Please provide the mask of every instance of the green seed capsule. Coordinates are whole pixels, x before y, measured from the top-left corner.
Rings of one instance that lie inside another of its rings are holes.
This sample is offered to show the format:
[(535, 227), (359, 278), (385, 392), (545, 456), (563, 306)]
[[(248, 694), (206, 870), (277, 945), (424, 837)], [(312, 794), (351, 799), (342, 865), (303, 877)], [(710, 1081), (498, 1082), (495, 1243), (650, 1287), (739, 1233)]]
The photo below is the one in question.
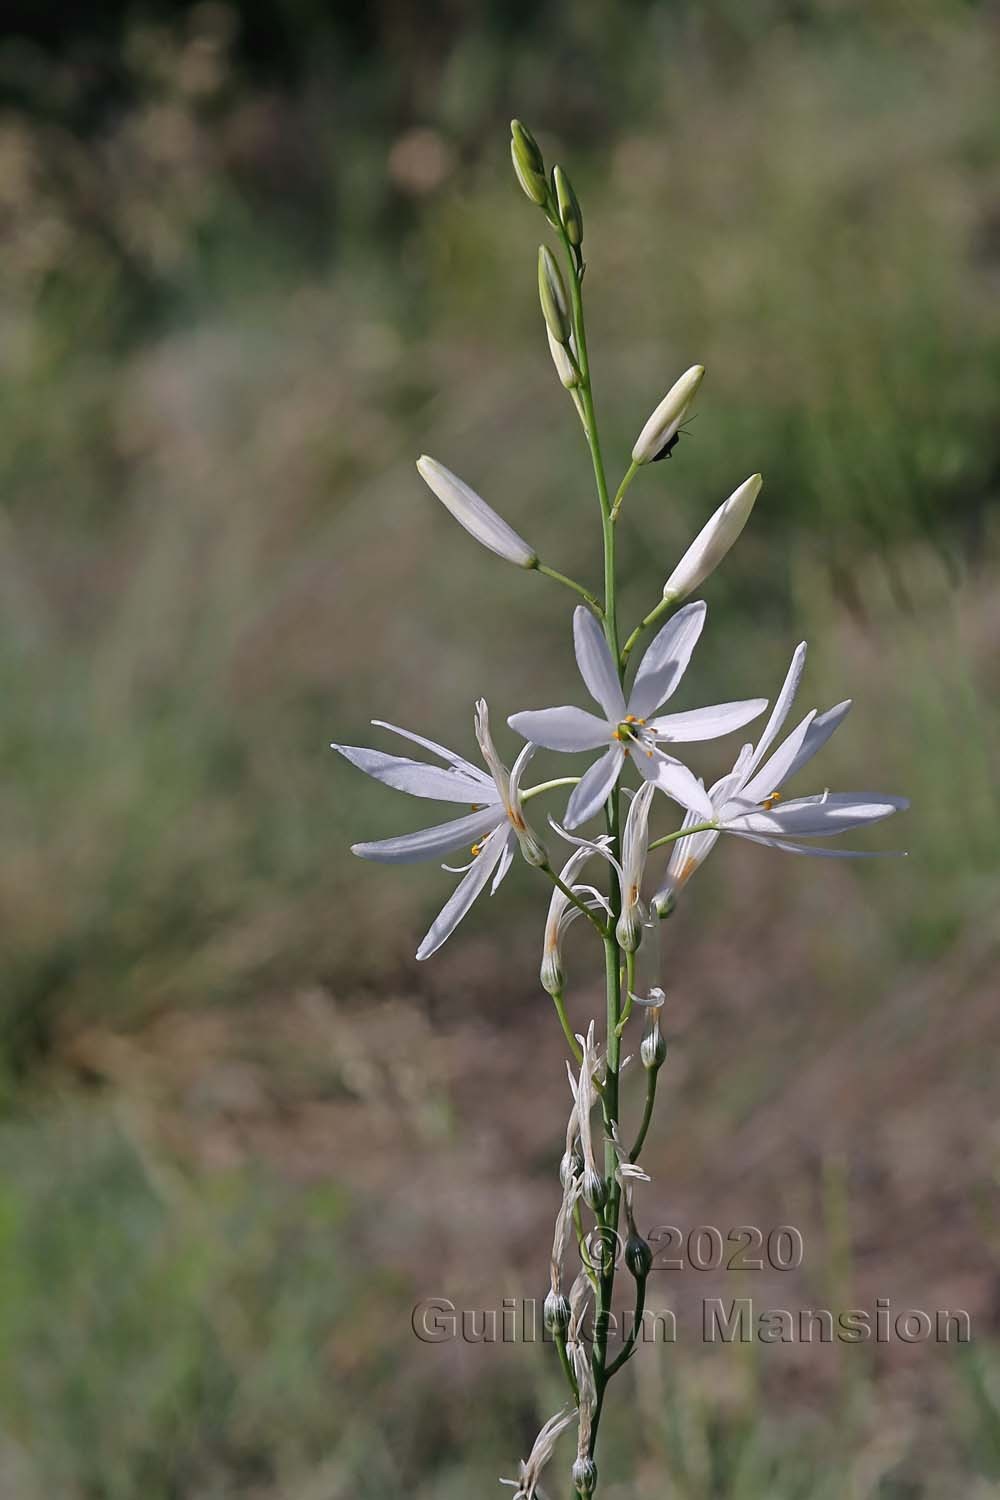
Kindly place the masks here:
[(540, 302), (547, 326), (553, 338), (561, 345), (569, 345), (571, 333), (568, 298), (560, 270), (550, 250), (540, 245), (538, 255), (538, 282)]
[(572, 246), (580, 247), (583, 237), (583, 225), (582, 212), (578, 200), (570, 182), (560, 165), (553, 167), (553, 185), (556, 196), (560, 221)]
[(593, 1494), (597, 1483), (598, 1473), (596, 1465), (591, 1458), (577, 1458), (572, 1467), (572, 1481), (575, 1488), (580, 1495), (587, 1497)]
[(626, 1265), (632, 1276), (638, 1281), (645, 1281), (652, 1267), (653, 1256), (650, 1246), (637, 1232), (633, 1232), (629, 1235), (625, 1248), (625, 1259)]
[(582, 1193), (585, 1203), (596, 1213), (600, 1211), (607, 1199), (607, 1186), (605, 1180), (594, 1171), (588, 1169), (584, 1175)]

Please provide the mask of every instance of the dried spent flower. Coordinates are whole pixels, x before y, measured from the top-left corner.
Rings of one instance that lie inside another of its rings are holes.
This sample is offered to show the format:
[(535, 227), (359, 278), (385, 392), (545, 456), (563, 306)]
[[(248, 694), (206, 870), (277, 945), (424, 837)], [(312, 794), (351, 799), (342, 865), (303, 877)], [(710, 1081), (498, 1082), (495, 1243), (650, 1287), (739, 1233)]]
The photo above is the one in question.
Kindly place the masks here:
[(555, 1414), (547, 1420), (537, 1435), (527, 1460), (521, 1462), (518, 1480), (501, 1479), (500, 1483), (514, 1488), (516, 1493), (512, 1500), (535, 1500), (539, 1480), (542, 1472), (551, 1459), (557, 1442), (562, 1433), (576, 1421), (576, 1410), (569, 1408)]

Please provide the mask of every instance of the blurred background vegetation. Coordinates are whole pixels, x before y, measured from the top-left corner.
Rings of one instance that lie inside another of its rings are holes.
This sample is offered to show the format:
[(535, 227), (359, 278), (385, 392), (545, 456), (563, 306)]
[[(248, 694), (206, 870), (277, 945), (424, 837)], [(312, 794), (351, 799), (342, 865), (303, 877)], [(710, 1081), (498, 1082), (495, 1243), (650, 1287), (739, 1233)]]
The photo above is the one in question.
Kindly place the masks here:
[[(620, 534), (626, 610), (641, 614), (708, 511), (753, 469), (767, 481), (750, 529), (707, 593), (712, 613), (686, 703), (775, 690), (795, 641), (812, 641), (804, 705), (857, 700), (820, 773), (834, 785), (909, 793), (915, 808), (880, 844), (907, 843), (908, 861), (808, 866), (755, 847), (719, 850), (666, 929), (671, 1055), (642, 1208), (647, 1223), (799, 1225), (807, 1253), (795, 1276), (663, 1273), (650, 1301), (689, 1313), (705, 1295), (752, 1295), (762, 1305), (967, 1307), (974, 1344), (705, 1350), (694, 1336), (632, 1363), (607, 1423), (607, 1500), (922, 1500), (1000, 1495), (998, 1008), (1000, 309), (1000, 12), (965, 0), (518, 0), (32, 5), (12, 0), (0, 25), (0, 802), (0, 1493), (15, 1500), (374, 1500), (491, 1494), (560, 1398), (553, 1363), (534, 1347), (417, 1343), (409, 1310), (431, 1294), (474, 1308), (542, 1291), (564, 1099), (560, 1039), (535, 975), (545, 896), (522, 868), (428, 966), (411, 957), (450, 877), (357, 865), (346, 846), (415, 825), (417, 815), (330, 756), (328, 741), (364, 741), (377, 714), (469, 750), (474, 696), (506, 712), (563, 697), (570, 665), (567, 598), (481, 552), (433, 502), (411, 464), (425, 450), (457, 469), (557, 566), (594, 580), (598, 565), (586, 452), (545, 348), (532, 271), (541, 223), (510, 175), (506, 121), (518, 113), (571, 172), (586, 212), (590, 335), (599, 409), (613, 469), (666, 385), (695, 359), (710, 369), (690, 437), (632, 489)], [(599, 1004), (581, 940), (572, 1010), (581, 1027)]]

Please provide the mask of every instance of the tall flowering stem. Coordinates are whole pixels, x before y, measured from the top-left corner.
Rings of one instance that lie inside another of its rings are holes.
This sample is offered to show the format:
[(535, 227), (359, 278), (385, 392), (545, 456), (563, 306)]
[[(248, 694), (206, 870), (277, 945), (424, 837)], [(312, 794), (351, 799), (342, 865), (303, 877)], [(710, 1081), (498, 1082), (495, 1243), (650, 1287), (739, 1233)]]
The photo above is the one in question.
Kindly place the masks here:
[[(515, 712), (506, 721), (526, 742), (509, 767), (493, 739), (487, 702), (477, 701), (473, 722), (480, 759), (474, 761), (419, 733), (376, 719), (375, 726), (421, 748), (422, 758), (353, 745), (333, 746), (352, 766), (408, 796), (462, 805), (462, 815), (398, 836), (351, 846), (358, 857), (392, 864), (459, 856), (468, 862), (443, 867), (461, 877), (417, 948), (418, 960), (431, 959), (487, 889), (494, 894), (518, 858), (548, 881), (549, 902), (538, 978), (552, 1000), (568, 1048), (571, 1103), (560, 1170), (561, 1200), (555, 1223), (545, 1315), (567, 1383), (569, 1404), (544, 1422), (512, 1485), (516, 1500), (540, 1498), (539, 1481), (563, 1434), (576, 1429), (576, 1456), (569, 1469), (574, 1497), (590, 1500), (598, 1488), (597, 1441), (609, 1383), (634, 1354), (653, 1254), (636, 1226), (633, 1189), (648, 1178), (638, 1162), (654, 1117), (658, 1077), (667, 1052), (661, 1021), (666, 996), (648, 954), (659, 955), (658, 927), (723, 834), (796, 854), (850, 857), (862, 852), (816, 843), (892, 815), (906, 800), (864, 792), (784, 797), (783, 789), (842, 723), (851, 702), (807, 715), (777, 744), (804, 671), (805, 644), (798, 647), (759, 740), (742, 747), (730, 771), (709, 787), (673, 752), (677, 747), (726, 735), (764, 714), (769, 700), (752, 698), (662, 713), (686, 672), (706, 620), (704, 601), (682, 602), (714, 572), (746, 526), (763, 481), (753, 473), (709, 516), (624, 644), (619, 640), (615, 540), (627, 493), (645, 467), (671, 457), (705, 373), (696, 363), (677, 378), (641, 428), (612, 501), (599, 436), (584, 313), (583, 213), (567, 174), (557, 165), (549, 178), (541, 151), (527, 127), (513, 121), (511, 152), (518, 183), (554, 232), (566, 273), (548, 245), (539, 246), (536, 265), (539, 296), (550, 357), (583, 427), (596, 487), (603, 551), (603, 599), (549, 563), (502, 516), (453, 471), (425, 454), (416, 465), (428, 488), (469, 536), (502, 560), (568, 588), (584, 601), (573, 613), (573, 645), (582, 683), (601, 713), (571, 705)], [(563, 942), (566, 928), (579, 918), (603, 948), (606, 1014), (603, 1037), (592, 1020), (582, 1034), (571, 1023)], [(645, 1016), (638, 1056), (645, 1079), (639, 1122), (626, 1148), (622, 1117), (622, 1042), (635, 1031), (638, 1011)], [(634, 1284), (633, 1329), (616, 1354), (609, 1346), (623, 1227), (625, 1267)], [(536, 751), (600, 753), (582, 773), (523, 784)], [(548, 815), (553, 828), (573, 849), (563, 863), (554, 859), (528, 804), (571, 788), (561, 821)], [(649, 825), (654, 806), (682, 808), (680, 826), (653, 838)], [(651, 901), (642, 896), (647, 859), (662, 848), (670, 850)], [(573, 832), (600, 817), (605, 832), (588, 836)], [(632, 673), (633, 648), (656, 627), (637, 664)], [(606, 881), (591, 884), (590, 866), (606, 864)], [(565, 1267), (575, 1254), (579, 1267), (570, 1283)], [(639, 790), (626, 785), (631, 770), (639, 775)]]

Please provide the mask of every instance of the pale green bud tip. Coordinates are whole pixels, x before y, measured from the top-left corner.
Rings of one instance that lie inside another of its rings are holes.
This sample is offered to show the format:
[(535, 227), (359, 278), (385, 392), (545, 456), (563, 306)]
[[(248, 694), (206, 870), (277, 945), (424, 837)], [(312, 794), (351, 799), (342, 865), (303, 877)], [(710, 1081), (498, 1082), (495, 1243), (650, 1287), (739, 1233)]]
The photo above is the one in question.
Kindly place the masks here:
[(512, 141), (518, 151), (532, 171), (544, 174), (545, 168), (543, 155), (531, 131), (519, 119), (513, 118), (510, 123)]
[(663, 594), (666, 601), (675, 602), (687, 596), (705, 580), (722, 561), (745, 527), (762, 486), (761, 474), (754, 474), (742, 483), (715, 512), (689, 547), (665, 584)]
[(553, 169), (553, 183), (555, 190), (560, 221), (572, 246), (577, 247), (583, 242), (583, 220), (579, 202), (569, 180), (561, 166), (557, 165)]
[(523, 124), (516, 119), (511, 122), (511, 155), (516, 175), (523, 190), (532, 202), (542, 207), (548, 200), (549, 191), (545, 176), (544, 159), (535, 139)]
[(696, 365), (689, 368), (674, 384), (649, 418), (636, 441), (632, 453), (633, 461), (637, 464), (644, 464), (656, 459), (676, 435), (699, 388), (705, 373), (704, 366)]
[(540, 302), (548, 329), (554, 340), (561, 345), (566, 345), (570, 342), (571, 332), (568, 301), (564, 282), (557, 263), (548, 247), (540, 245), (538, 255), (538, 282)]
[(481, 497), (445, 466), (424, 454), (416, 463), (418, 472), (435, 495), (465, 530), (484, 546), (502, 558), (524, 568), (535, 568), (538, 564), (538, 555)]

